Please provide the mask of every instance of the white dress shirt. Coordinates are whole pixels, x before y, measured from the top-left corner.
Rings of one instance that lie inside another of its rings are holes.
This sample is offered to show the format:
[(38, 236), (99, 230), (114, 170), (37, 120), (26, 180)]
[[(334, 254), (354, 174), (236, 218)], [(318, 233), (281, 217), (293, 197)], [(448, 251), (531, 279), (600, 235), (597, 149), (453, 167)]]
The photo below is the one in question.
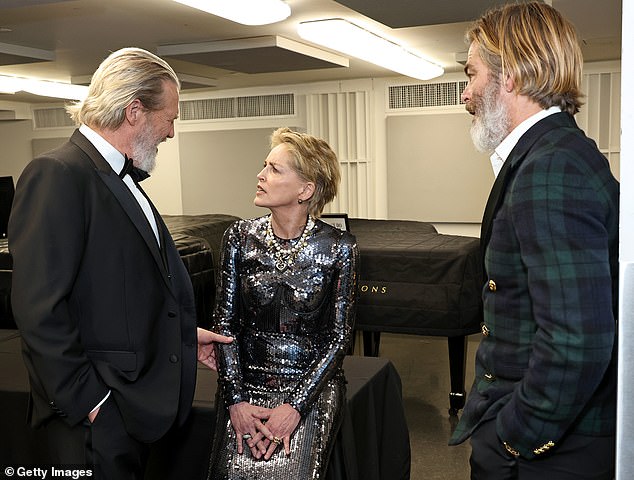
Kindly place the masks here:
[[(95, 147), (118, 175), (123, 168), (125, 161), (124, 156), (102, 137), (96, 132), (86, 125), (81, 125), (79, 130)], [(123, 179), (124, 182), (134, 196), (145, 215), (153, 231), (158, 244), (160, 245), (160, 239), (155, 218), (149, 203), (147, 199), (128, 174)]]
[(497, 177), (504, 163), (513, 149), (516, 145), (521, 137), (525, 133), (534, 125), (539, 121), (551, 115), (562, 111), (560, 107), (556, 106), (553, 106), (547, 109), (542, 110), (531, 116), (522, 122), (516, 127), (511, 132), (495, 149), (490, 158), (493, 170), (496, 177)]

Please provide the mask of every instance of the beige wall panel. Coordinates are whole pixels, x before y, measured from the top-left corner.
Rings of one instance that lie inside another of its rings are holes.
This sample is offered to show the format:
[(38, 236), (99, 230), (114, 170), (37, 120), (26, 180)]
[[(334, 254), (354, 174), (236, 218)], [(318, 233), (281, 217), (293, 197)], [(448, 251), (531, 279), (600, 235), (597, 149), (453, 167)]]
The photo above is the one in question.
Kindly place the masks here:
[(471, 117), (461, 112), (399, 116), (392, 116), (387, 118), (387, 164), (388, 218), (437, 222), (480, 222), (494, 177), (488, 156), (475, 151), (469, 133)]
[(180, 149), (183, 207), (183, 214), (223, 213), (235, 215), (244, 218), (260, 216), (268, 213), (268, 209), (253, 206), (257, 182), (257, 176), (269, 151), (269, 138), (274, 129), (270, 128), (256, 129), (190, 132), (180, 133)]

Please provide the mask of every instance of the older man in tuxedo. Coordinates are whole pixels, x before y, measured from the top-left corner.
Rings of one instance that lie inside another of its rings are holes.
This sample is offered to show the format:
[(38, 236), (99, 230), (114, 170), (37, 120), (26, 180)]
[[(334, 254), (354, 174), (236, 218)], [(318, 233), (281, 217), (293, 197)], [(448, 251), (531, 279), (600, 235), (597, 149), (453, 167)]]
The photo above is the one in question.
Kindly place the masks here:
[(174, 136), (174, 122), (178, 115), (179, 80), (167, 62), (142, 49), (128, 48), (112, 53), (94, 73), (87, 98), (67, 109), (79, 127), (66, 144), (29, 162), (18, 182), (9, 227), (10, 249), (13, 259), (12, 306), (23, 341), (23, 352), (31, 383), (30, 423), (45, 428), (55, 463), (94, 465), (97, 479), (142, 479), (149, 445), (187, 417), (194, 394), (197, 358), (213, 368), (213, 342), (231, 340), (197, 328), (193, 292), (189, 277), (162, 219), (138, 183), (153, 169), (159, 143)]
[(545, 2), (508, 4), (488, 12), (473, 24), (467, 35), (470, 46), (465, 71), (469, 80), (462, 97), (474, 118), (471, 133), (477, 148), (489, 152), (497, 176), (484, 213), (481, 236), (485, 274), (483, 338), (476, 354), (476, 378), (451, 443), (459, 443), (471, 436), (471, 479), (612, 480), (614, 471), (616, 368), (616, 316), (618, 268), (618, 184), (594, 142), (578, 128), (572, 116), (579, 110), (582, 57), (574, 27)]

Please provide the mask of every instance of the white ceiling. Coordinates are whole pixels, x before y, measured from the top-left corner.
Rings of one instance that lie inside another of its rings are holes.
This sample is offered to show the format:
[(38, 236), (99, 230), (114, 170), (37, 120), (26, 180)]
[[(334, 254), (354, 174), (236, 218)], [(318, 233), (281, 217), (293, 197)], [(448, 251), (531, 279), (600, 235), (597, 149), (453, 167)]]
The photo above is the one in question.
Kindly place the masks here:
[[(87, 79), (109, 52), (128, 46), (138, 46), (157, 53), (161, 46), (230, 40), (266, 36), (281, 37), (306, 44), (296, 33), (296, 25), (302, 21), (324, 18), (342, 17), (368, 28), (404, 45), (443, 67), (448, 72), (461, 70), (462, 66), (455, 61), (455, 54), (466, 50), (463, 40), (463, 34), (470, 21), (485, 7), (505, 0), (365, 0), (286, 0), (293, 12), (286, 21), (266, 26), (245, 26), (210, 15), (169, 0), (0, 0), (0, 73), (65, 81)], [(201, 77), (214, 85), (211, 90), (395, 75), (390, 71), (350, 58), (349, 67), (332, 66), (324, 69), (324, 63), (274, 47), (263, 50), (241, 50), (221, 55), (173, 58), (165, 57), (179, 74)], [(586, 61), (613, 60), (620, 58), (621, 19), (621, 0), (552, 0), (552, 4), (577, 25)], [(20, 56), (5, 54), (17, 50), (22, 54), (36, 49), (45, 51), (55, 59), (19, 64)], [(46, 98), (0, 94), (0, 101), (52, 101)], [(365, 16), (345, 5), (354, 7), (373, 17)], [(246, 64), (251, 70), (263, 73), (244, 73)], [(386, 25), (412, 25), (416, 26), (392, 28)], [(224, 66), (219, 68), (201, 62)]]

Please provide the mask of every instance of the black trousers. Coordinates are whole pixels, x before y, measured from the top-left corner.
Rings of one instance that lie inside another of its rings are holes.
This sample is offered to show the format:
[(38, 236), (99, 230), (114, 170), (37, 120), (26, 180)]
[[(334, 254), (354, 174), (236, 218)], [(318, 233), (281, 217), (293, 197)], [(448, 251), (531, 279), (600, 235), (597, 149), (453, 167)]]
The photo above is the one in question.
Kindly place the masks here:
[(129, 436), (126, 431), (117, 405), (111, 395), (101, 407), (95, 420), (92, 424), (87, 420), (81, 424), (71, 427), (60, 419), (54, 418), (46, 424), (45, 428), (49, 449), (53, 463), (63, 465), (85, 465), (93, 470), (93, 478), (100, 480), (142, 480), (149, 452), (149, 445), (140, 442)]
[(515, 457), (506, 451), (496, 432), (495, 418), (480, 425), (471, 436), (472, 451), (470, 460), (472, 480), (613, 480), (615, 472), (615, 436), (597, 437), (581, 435), (567, 435), (550, 451), (531, 460)]

